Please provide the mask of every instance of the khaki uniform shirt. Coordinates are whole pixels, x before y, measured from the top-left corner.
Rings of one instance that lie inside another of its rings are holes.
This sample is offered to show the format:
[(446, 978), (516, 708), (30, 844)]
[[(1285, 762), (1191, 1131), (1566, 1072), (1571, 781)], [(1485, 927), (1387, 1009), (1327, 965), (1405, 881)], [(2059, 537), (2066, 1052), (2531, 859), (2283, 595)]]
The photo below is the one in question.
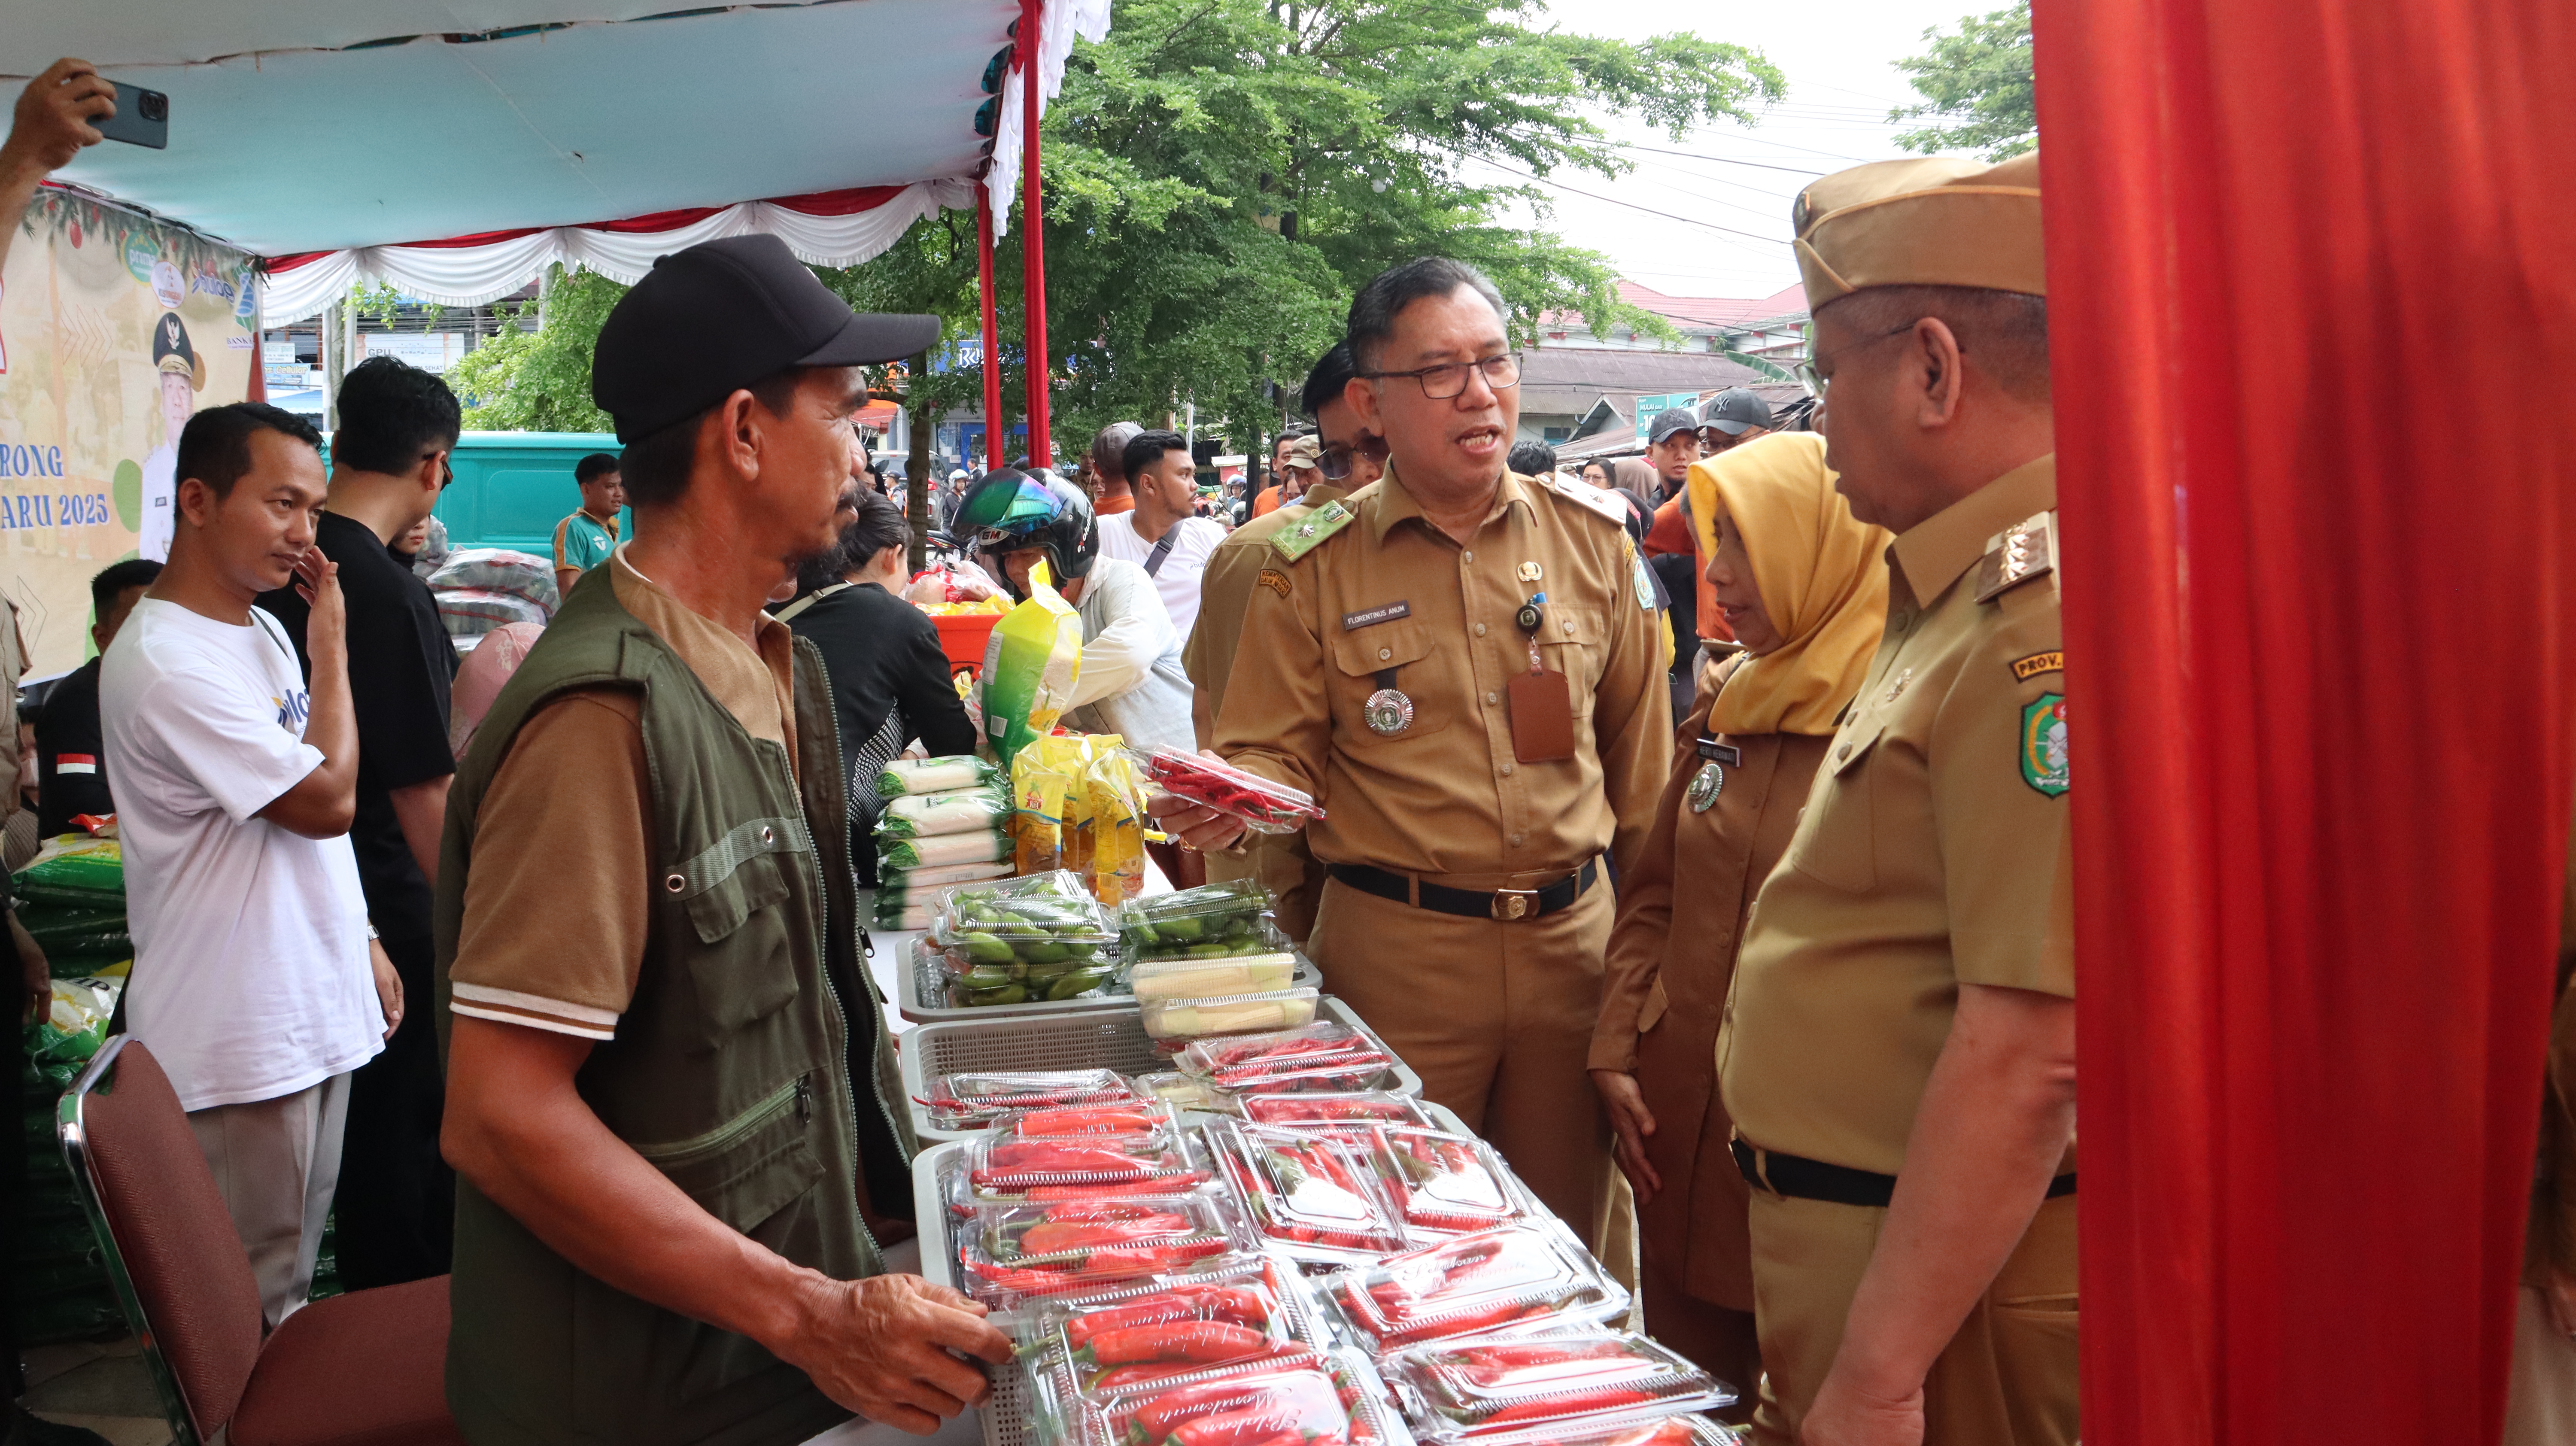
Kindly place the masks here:
[(2060, 614), (2045, 535), (2004, 536), (2055, 505), (2053, 455), (2016, 468), (1893, 541), (1889, 623), (1866, 680), (1833, 740), (1788, 851), (1757, 897), (1717, 1050), (1724, 1102), (1744, 1140), (1767, 1150), (1885, 1174), (1898, 1174), (1923, 1088), (1949, 1035), (1960, 983), (2019, 988), (2072, 998), (2074, 987)]
[[(1505, 475), (1472, 541), (1464, 546), (1430, 525), (1392, 467), (1378, 484), (1345, 503), (1355, 518), (1292, 562), (1275, 553), (1259, 573), (1215, 736), (1215, 751), (1243, 768), (1314, 794), (1329, 814), (1305, 830), (1317, 859), (1431, 877), (1563, 874), (1608, 848), (1625, 868), (1651, 828), (1671, 749), (1670, 701), (1659, 659), (1651, 587), (1621, 525), (1597, 490)], [(1505, 693), (1508, 678), (1528, 671), (1530, 646), (1513, 617), (1533, 592), (1548, 594), (1537, 645), (1546, 669), (1566, 678), (1573, 718), (1573, 756), (1558, 762), (1517, 761)], [(1370, 731), (1362, 708), (1387, 672), (1415, 706), (1412, 725), (1391, 737)]]
[[(1222, 705), (1259, 572), (1280, 561), (1270, 545), (1272, 537), (1326, 502), (1341, 500), (1350, 495), (1334, 483), (1322, 482), (1308, 488), (1299, 503), (1262, 515), (1233, 530), (1214, 550), (1202, 575), (1199, 613), (1184, 647), (1184, 668), (1191, 683), (1206, 698), (1205, 713), (1211, 723)], [(1201, 736), (1200, 746), (1207, 746), (1210, 738)]]

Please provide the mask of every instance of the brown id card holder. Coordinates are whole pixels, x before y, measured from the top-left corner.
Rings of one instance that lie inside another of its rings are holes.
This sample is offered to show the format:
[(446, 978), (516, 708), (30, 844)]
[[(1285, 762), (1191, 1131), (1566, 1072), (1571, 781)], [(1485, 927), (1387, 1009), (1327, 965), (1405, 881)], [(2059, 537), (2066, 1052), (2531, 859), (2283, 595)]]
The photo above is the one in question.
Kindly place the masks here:
[(1535, 639), (1543, 621), (1544, 593), (1538, 593), (1519, 610), (1515, 620), (1527, 639), (1529, 670), (1514, 674), (1505, 685), (1516, 760), (1525, 763), (1570, 760), (1574, 755), (1574, 735), (1569, 686), (1563, 674), (1545, 670)]

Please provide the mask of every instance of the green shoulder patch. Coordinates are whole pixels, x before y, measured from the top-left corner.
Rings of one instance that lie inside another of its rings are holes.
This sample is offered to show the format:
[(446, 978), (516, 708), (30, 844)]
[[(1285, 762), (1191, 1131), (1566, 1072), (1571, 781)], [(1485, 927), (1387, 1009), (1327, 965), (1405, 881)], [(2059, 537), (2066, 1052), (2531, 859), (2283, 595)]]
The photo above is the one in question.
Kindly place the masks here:
[(2026, 783), (2041, 794), (2054, 798), (2067, 793), (2069, 786), (2066, 705), (2063, 694), (2046, 693), (2023, 708), (2018, 751), (2020, 771)]
[(1348, 525), (1356, 515), (1338, 500), (1325, 503), (1291, 525), (1274, 534), (1271, 540), (1272, 549), (1286, 562), (1294, 564), (1315, 547)]

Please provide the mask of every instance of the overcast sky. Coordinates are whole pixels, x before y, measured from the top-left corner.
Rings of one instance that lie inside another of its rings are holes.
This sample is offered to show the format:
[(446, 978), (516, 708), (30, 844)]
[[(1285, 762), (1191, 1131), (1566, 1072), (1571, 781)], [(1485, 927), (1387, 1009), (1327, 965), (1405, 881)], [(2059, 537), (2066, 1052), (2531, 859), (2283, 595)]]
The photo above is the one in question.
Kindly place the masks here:
[[(1551, 230), (1612, 257), (1624, 276), (1673, 295), (1768, 296), (1798, 279), (1787, 243), (1789, 201), (1811, 174), (1901, 154), (1891, 138), (1904, 127), (1884, 121), (1888, 109), (1918, 100), (1892, 62), (1921, 52), (1927, 26), (1953, 26), (1962, 15), (1996, 9), (2002, 0), (1831, 0), (1807, 5), (1681, 6), (1662, 0), (1552, 0), (1555, 19), (1569, 30), (1636, 41), (1680, 28), (1758, 49), (1784, 72), (1788, 95), (1750, 127), (1703, 128), (1677, 144), (1659, 130), (1633, 125), (1612, 128), (1616, 138), (1633, 146), (1692, 153), (1688, 158), (1629, 150), (1637, 169), (1614, 181), (1588, 174), (1558, 172)], [(1476, 180), (1503, 178), (1489, 166), (1470, 173)], [(1636, 206), (1691, 219), (1666, 219)]]

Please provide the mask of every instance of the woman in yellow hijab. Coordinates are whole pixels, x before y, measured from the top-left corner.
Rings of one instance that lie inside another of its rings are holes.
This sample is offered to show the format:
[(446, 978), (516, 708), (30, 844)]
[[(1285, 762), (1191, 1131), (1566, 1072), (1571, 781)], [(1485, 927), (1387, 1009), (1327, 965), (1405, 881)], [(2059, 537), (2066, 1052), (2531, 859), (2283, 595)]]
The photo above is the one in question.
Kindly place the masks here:
[(1618, 913), (1606, 961), (1604, 1001), (1588, 1064), (1615, 1126), (1617, 1159), (1639, 1202), (1645, 1329), (1737, 1388), (1749, 1405), (1760, 1364), (1754, 1329), (1746, 1188), (1727, 1149), (1731, 1126), (1715, 1087), (1714, 1046), (1746, 917), (1759, 887), (1787, 846), (1844, 704), (1857, 692), (1885, 628), (1889, 532), (1854, 520), (1825, 465), (1822, 436), (1786, 432), (1757, 439), (1698, 464), (1689, 476), (1689, 509), (1708, 535), (1706, 576), (1744, 651), (1702, 670), (1694, 704), (1682, 726), (1659, 818), (1632, 874), (1620, 880)]

